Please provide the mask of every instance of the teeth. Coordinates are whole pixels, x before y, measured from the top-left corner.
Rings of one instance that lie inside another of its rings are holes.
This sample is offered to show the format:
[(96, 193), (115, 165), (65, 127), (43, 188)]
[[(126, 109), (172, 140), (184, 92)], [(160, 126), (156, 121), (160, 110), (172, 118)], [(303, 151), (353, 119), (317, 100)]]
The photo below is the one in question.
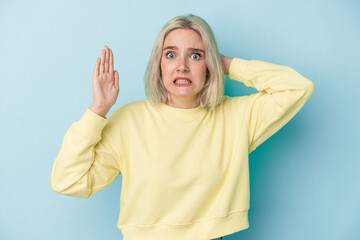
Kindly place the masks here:
[(188, 80), (182, 79), (178, 79), (174, 81), (176, 82), (175, 83), (177, 82), (182, 83), (190, 83), (190, 81)]

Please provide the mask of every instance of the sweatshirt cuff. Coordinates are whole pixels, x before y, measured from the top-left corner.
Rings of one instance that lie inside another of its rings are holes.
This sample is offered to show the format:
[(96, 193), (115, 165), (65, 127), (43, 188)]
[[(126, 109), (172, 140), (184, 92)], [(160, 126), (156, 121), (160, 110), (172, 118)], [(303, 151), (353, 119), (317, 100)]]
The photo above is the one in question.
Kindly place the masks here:
[(81, 118), (77, 123), (80, 128), (92, 135), (97, 137), (101, 137), (101, 133), (108, 121), (108, 119), (101, 116), (95, 113), (88, 108), (87, 108), (85, 112)]
[(236, 57), (234, 57), (231, 62), (229, 68), (229, 77), (230, 79), (242, 82), (245, 82), (245, 71), (250, 61), (250, 60), (241, 59)]

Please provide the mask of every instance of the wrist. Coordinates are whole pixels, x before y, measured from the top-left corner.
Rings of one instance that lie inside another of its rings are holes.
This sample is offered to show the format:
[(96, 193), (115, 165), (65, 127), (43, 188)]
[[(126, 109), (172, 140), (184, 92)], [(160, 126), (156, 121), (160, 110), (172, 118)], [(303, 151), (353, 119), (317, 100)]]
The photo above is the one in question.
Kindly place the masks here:
[(106, 118), (107, 112), (108, 114), (109, 109), (99, 106), (95, 104), (93, 104), (88, 108), (92, 111), (98, 115), (104, 118)]
[(229, 71), (230, 65), (233, 59), (233, 58), (228, 57), (224, 56), (222, 56), (222, 60), (224, 72), (225, 75), (229, 75)]

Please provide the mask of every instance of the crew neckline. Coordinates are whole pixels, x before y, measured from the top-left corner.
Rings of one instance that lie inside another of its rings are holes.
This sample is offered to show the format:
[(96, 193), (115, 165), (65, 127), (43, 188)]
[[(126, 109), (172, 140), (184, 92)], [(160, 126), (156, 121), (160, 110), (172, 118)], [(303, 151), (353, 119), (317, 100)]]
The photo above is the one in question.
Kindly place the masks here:
[(179, 108), (168, 105), (165, 103), (160, 103), (159, 106), (161, 108), (164, 110), (169, 111), (183, 113), (191, 113), (200, 111), (202, 107), (201, 107), (200, 103), (197, 107), (193, 108)]
[(156, 105), (154, 105), (151, 103), (153, 106), (163, 113), (164, 113), (175, 118), (173, 119), (178, 119), (182, 122), (192, 122), (201, 119), (207, 112), (207, 108), (205, 107), (201, 107), (201, 105), (196, 106), (198, 107), (186, 109), (173, 107), (168, 105), (164, 103), (160, 103)]

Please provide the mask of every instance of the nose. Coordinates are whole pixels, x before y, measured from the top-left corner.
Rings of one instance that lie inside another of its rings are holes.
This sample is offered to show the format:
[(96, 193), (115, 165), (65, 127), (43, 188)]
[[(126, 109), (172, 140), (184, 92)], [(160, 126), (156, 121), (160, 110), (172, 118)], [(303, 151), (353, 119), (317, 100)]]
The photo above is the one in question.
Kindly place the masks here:
[(188, 65), (187, 58), (185, 57), (181, 57), (183, 58), (179, 58), (179, 62), (178, 65), (177, 70), (181, 72), (187, 72), (189, 71), (189, 67)]

